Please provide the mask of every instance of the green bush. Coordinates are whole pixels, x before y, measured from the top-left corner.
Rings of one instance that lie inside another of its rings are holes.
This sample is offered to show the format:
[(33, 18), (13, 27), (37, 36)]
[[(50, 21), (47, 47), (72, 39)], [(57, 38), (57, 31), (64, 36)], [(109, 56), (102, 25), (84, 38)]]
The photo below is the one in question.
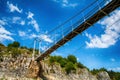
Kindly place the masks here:
[(50, 64), (54, 63), (55, 62), (59, 63), (62, 68), (65, 69), (65, 70), (68, 75), (71, 71), (72, 70), (76, 70), (76, 68), (84, 68), (86, 67), (82, 64), (77, 62), (77, 60), (75, 56), (71, 55), (70, 55), (66, 58), (64, 58), (60, 56), (50, 56), (49, 60)]
[(73, 63), (72, 62), (68, 62), (65, 66), (65, 70), (68, 75), (71, 71), (72, 70), (76, 70)]
[(67, 57), (68, 61), (72, 62), (73, 64), (77, 63), (77, 60), (75, 56), (74, 55), (70, 55)]
[(12, 57), (16, 57), (20, 55), (21, 53), (21, 51), (17, 48), (12, 48), (11, 52), (12, 56)]
[(50, 56), (50, 60), (49, 58), (50, 63), (52, 63), (56, 62), (56, 60), (55, 56)]
[(15, 41), (12, 43), (8, 44), (8, 47), (12, 47), (16, 48), (20, 47), (20, 43), (16, 41)]
[(115, 72), (111, 70), (112, 71), (107, 71), (111, 79), (112, 80), (120, 80), (120, 72)]
[(77, 64), (78, 69), (79, 68), (86, 68), (84, 65), (79, 62)]
[(68, 63), (67, 62), (66, 58), (63, 58), (63, 59), (59, 61), (61, 67), (66, 67), (64, 66)]

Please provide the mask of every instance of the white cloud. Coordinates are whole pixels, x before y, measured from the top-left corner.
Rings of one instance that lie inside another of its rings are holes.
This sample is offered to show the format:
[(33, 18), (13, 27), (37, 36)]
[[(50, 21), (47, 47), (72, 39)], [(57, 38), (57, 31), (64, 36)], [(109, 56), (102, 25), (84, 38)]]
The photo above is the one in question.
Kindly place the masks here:
[(42, 34), (41, 33), (40, 38), (47, 42), (52, 43), (53, 41), (49, 38), (50, 37), (44, 34)]
[(47, 42), (52, 43), (53, 41), (48, 35), (44, 34), (37, 35), (35, 34), (31, 34), (29, 37), (30, 39), (35, 38), (39, 38), (39, 39), (44, 41)]
[(19, 35), (19, 36), (23, 37), (27, 35), (26, 34), (24, 31), (18, 31)]
[(0, 21), (0, 42), (2, 42), (6, 40), (10, 40), (13, 41), (15, 40), (11, 37), (12, 33), (5, 29), (3, 26), (7, 24), (5, 21), (1, 20)]
[(0, 26), (0, 34), (6, 34), (11, 35), (11, 33), (4, 28)]
[(73, 8), (77, 6), (79, 4), (77, 3), (73, 3), (67, 0), (53, 0), (53, 1), (61, 4), (63, 8), (64, 7), (73, 7)]
[(2, 20), (0, 20), (0, 25), (5, 25), (7, 23)]
[(117, 10), (113, 12), (110, 17), (108, 17), (99, 22), (100, 25), (101, 23), (101, 26), (105, 26), (105, 29), (104, 34), (103, 34), (99, 36), (96, 35), (92, 36), (90, 35), (92, 34), (87, 34), (86, 32), (86, 36), (90, 39), (90, 42), (86, 41), (86, 44), (88, 48), (107, 48), (113, 45), (119, 40), (120, 36), (120, 29), (119, 25), (120, 27), (120, 22), (114, 23), (119, 20), (120, 16), (120, 10)]
[(11, 3), (10, 4), (8, 0), (7, 2), (8, 7), (10, 11), (11, 12), (15, 12), (16, 11), (20, 13), (22, 13), (22, 9), (19, 9), (17, 6), (16, 4), (16, 6)]
[(21, 21), (20, 23), (21, 25), (25, 25), (25, 21)]
[(19, 17), (13, 17), (12, 22), (12, 23), (17, 24), (19, 24), (23, 26), (24, 24), (25, 26), (25, 21), (21, 19), (23, 18)]
[(28, 12), (27, 16), (28, 14), (27, 18), (30, 19), (30, 22), (27, 23), (30, 24), (34, 27), (37, 32), (39, 32), (40, 28), (39, 30), (39, 26), (37, 22), (33, 17), (35, 15), (31, 12)]
[(11, 33), (5, 29), (5, 28), (0, 25), (0, 41), (2, 42), (6, 40), (10, 40), (13, 41), (15, 40), (11, 37), (12, 33)]
[(31, 33), (29, 37), (30, 39), (35, 38), (39, 36), (37, 35), (33, 33), (32, 35)]
[(19, 17), (13, 17), (13, 21), (12, 19), (13, 23), (18, 23), (19, 20), (20, 22), (21, 18)]
[(28, 14), (27, 18), (29, 19), (33, 19), (34, 14), (32, 12), (28, 12)]
[(6, 34), (0, 34), (0, 41), (2, 42), (6, 40), (9, 40), (14, 41), (14, 39), (10, 36)]
[(39, 32), (39, 26), (37, 22), (35, 22), (37, 21), (33, 19), (27, 24), (30, 24), (34, 27), (37, 32)]

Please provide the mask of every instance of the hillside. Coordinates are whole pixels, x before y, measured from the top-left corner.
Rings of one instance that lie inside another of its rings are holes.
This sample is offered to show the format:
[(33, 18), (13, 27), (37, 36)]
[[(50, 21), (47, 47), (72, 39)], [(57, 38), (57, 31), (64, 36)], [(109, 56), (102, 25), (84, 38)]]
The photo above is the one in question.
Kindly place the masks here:
[[(37, 79), (38, 76), (42, 77), (38, 79), (45, 80), (119, 80), (120, 78), (120, 73), (112, 71), (107, 71), (106, 69), (102, 68), (98, 70), (99, 69), (95, 69), (91, 71), (89, 69), (79, 62), (77, 62), (77, 60), (75, 56), (73, 55), (69, 55), (68, 57), (64, 58), (60, 56), (49, 56), (44, 60), (39, 63), (39, 64), (36, 62), (32, 60), (32, 50), (34, 49), (30, 48), (30, 49), (26, 47), (21, 47), (19, 42), (14, 42), (10, 44), (7, 46), (2, 45), (4, 44), (0, 44), (0, 80), (5, 80), (3, 79), (12, 80), (10, 79), (15, 80), (13, 79), (24, 80)], [(36, 50), (36, 54), (35, 56), (39, 55), (37, 54), (38, 50)]]

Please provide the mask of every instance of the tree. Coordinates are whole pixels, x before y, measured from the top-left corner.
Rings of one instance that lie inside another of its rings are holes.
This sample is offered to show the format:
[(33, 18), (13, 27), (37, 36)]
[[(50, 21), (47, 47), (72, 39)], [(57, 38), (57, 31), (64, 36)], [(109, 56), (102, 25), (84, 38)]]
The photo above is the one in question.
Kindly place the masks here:
[(77, 60), (75, 56), (74, 55), (70, 55), (67, 57), (68, 61), (72, 62), (73, 64), (77, 63)]
[(49, 58), (50, 63), (52, 63), (56, 62), (55, 56), (50, 56), (50, 60)]
[(66, 58), (62, 58), (59, 62), (61, 67), (65, 67), (65, 66), (67, 63), (67, 59)]
[(70, 73), (71, 71), (72, 70), (76, 70), (73, 63), (72, 62), (68, 62), (65, 66), (65, 69), (68, 75)]
[(15, 41), (12, 43), (8, 44), (8, 47), (12, 47), (16, 48), (20, 47), (20, 43), (16, 41)]
[(16, 41), (14, 41), (12, 45), (12, 46), (17, 48), (20, 47), (20, 43)]
[(79, 62), (77, 63), (77, 67), (81, 68), (85, 68), (85, 66)]

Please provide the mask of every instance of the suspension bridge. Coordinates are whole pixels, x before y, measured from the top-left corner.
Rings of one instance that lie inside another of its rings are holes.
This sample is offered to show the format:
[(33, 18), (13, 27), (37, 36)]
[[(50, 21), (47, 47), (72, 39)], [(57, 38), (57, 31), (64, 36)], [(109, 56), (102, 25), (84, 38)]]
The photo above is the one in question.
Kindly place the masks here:
[[(90, 27), (95, 23), (101, 19), (106, 16), (109, 16), (109, 14), (120, 6), (120, 0), (113, 0), (108, 3), (106, 3), (106, 0), (101, 0), (101, 2), (100, 2), (97, 0), (96, 0), (81, 11), (79, 12), (68, 20), (66, 21), (62, 24), (58, 26), (54, 29), (49, 32), (48, 34), (51, 33), (58, 31), (57, 30), (62, 34), (58, 34), (60, 35), (56, 38), (55, 39), (54, 43), (53, 43), (48, 46), (51, 46), (47, 49), (40, 55), (34, 60), (39, 61), (40, 61), (44, 59), (47, 56), (53, 52), (57, 49), (62, 46), (76, 36), (84, 31)], [(73, 21), (73, 25), (72, 23), (71, 25), (67, 23), (71, 21)], [(60, 30), (61, 30), (62, 28), (63, 32), (59, 31)], [(76, 20), (76, 17), (80, 19)], [(33, 50), (33, 54), (34, 56), (34, 52)], [(82, 16), (82, 17), (79, 16), (83, 15)], [(38, 44), (40, 45), (42, 43)], [(35, 49), (35, 44), (34, 47)], [(40, 42), (42, 41), (38, 41)]]

